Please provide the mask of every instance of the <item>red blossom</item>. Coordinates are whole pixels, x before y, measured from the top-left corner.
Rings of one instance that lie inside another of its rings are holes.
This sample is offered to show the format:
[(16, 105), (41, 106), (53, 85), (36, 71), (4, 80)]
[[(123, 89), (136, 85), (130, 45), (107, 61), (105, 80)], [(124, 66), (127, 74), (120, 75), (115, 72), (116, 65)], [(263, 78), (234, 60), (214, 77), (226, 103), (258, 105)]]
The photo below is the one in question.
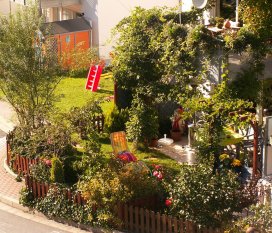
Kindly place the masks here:
[(167, 207), (171, 206), (172, 204), (172, 198), (168, 198), (170, 199), (166, 199), (165, 204)]

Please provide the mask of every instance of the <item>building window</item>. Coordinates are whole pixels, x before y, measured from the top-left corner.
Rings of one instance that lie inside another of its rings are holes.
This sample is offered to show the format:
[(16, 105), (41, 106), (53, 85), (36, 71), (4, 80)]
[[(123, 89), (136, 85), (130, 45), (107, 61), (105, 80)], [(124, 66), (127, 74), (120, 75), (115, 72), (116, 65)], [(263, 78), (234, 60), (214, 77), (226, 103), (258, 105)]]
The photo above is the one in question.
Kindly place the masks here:
[(228, 19), (232, 21), (236, 21), (236, 0), (221, 0), (220, 3), (220, 16), (224, 18), (224, 19)]
[(70, 35), (67, 35), (65, 39), (66, 43), (69, 43), (70, 41)]
[(62, 12), (62, 20), (67, 20), (75, 18), (74, 17), (74, 12), (70, 10), (66, 9), (63, 9)]

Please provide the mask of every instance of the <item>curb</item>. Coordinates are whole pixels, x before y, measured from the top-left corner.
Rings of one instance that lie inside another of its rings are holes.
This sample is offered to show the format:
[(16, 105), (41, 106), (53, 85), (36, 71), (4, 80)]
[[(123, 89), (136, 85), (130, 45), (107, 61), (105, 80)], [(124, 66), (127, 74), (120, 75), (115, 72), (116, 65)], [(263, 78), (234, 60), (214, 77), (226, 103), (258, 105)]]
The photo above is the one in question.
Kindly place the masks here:
[(3, 166), (5, 170), (5, 171), (15, 178), (17, 177), (17, 173), (16, 175), (9, 167), (6, 162), (7, 159), (5, 157)]
[(1, 130), (5, 132), (5, 133), (9, 133), (9, 131), (13, 130), (13, 129), (15, 126), (16, 125), (11, 122), (9, 122), (1, 116), (0, 117), (0, 126)]

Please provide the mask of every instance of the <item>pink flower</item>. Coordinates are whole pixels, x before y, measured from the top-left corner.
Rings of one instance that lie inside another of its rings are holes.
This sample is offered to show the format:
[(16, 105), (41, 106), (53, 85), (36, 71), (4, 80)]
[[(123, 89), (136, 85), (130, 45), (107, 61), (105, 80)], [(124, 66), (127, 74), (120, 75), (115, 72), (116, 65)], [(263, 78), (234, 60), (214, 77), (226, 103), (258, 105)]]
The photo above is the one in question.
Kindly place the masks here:
[(153, 174), (153, 176), (157, 177), (159, 173), (158, 171), (154, 171)]
[(166, 199), (165, 204), (167, 207), (171, 206), (172, 204), (172, 198), (168, 198), (170, 199)]
[(157, 178), (160, 180), (164, 177), (163, 176), (161, 172), (158, 172)]
[(51, 160), (47, 159), (44, 161), (46, 165), (50, 167), (52, 164), (51, 165)]

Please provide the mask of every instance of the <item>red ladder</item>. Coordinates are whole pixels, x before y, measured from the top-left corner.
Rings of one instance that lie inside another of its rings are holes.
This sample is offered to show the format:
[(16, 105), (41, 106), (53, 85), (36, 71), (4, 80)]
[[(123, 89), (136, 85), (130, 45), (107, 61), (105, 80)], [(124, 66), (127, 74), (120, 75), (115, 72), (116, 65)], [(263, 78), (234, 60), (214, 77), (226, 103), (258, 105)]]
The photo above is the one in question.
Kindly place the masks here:
[(100, 78), (102, 71), (103, 68), (102, 67), (98, 65), (95, 65), (90, 67), (85, 88), (87, 90), (92, 90), (90, 91), (95, 92), (98, 88), (98, 86)]

